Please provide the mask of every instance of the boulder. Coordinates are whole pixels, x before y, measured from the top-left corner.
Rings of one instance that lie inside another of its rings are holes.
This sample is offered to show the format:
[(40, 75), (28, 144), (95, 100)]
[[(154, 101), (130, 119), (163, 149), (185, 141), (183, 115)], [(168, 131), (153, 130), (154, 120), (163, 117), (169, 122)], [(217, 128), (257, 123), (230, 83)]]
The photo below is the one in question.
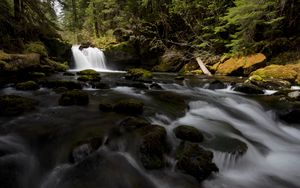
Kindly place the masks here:
[(221, 81), (219, 80), (215, 80), (211, 82), (210, 81), (208, 89), (214, 90), (217, 89), (225, 89), (226, 87), (226, 85)]
[(236, 91), (248, 94), (264, 94), (264, 93), (263, 89), (257, 86), (250, 83), (244, 83), (240, 84), (237, 84), (235, 88), (234, 87), (234, 91)]
[(127, 30), (123, 28), (120, 28), (116, 29), (113, 33), (113, 34), (115, 37), (118, 43), (119, 42), (125, 42), (129, 40), (131, 35), (133, 35), (133, 31), (131, 30)]
[(87, 70), (83, 70), (76, 73), (78, 75), (98, 75), (100, 74), (96, 71), (92, 69), (85, 69)]
[(248, 78), (248, 80), (249, 82), (257, 86), (265, 89), (274, 90), (279, 90), (290, 89), (291, 85), (291, 83), (285, 80), (277, 79), (264, 79), (262, 78), (258, 75), (253, 75)]
[(217, 135), (208, 143), (208, 147), (217, 151), (223, 152), (225, 153), (229, 153), (238, 157), (243, 155), (247, 152), (248, 148), (247, 144), (242, 141), (238, 139), (225, 136)]
[(280, 115), (279, 118), (287, 123), (292, 124), (300, 124), (300, 109), (292, 109), (287, 112)]
[(143, 113), (143, 109), (144, 105), (143, 101), (136, 99), (125, 99), (118, 101), (113, 107), (113, 111), (120, 113), (136, 115), (141, 114)]
[(126, 75), (125, 76), (126, 79), (135, 80), (140, 80), (151, 79), (153, 76), (151, 72), (141, 68), (133, 68), (135, 69), (130, 69), (128, 70)]
[(150, 126), (150, 123), (145, 120), (144, 118), (132, 117), (127, 117), (127, 118), (123, 120), (120, 122), (120, 126), (126, 130), (129, 131), (137, 129), (148, 126)]
[(26, 82), (19, 83), (16, 85), (16, 89), (19, 90), (24, 90), (22, 91), (31, 90), (38, 90), (40, 88), (38, 84), (36, 82), (32, 81), (28, 81)]
[(197, 129), (191, 126), (183, 125), (177, 127), (173, 130), (174, 132), (176, 137), (180, 139), (185, 141), (196, 142), (202, 142), (204, 138), (201, 132)]
[(165, 51), (165, 52), (161, 58), (160, 61), (159, 65), (155, 66), (153, 69), (153, 71), (160, 72), (177, 72), (181, 70), (187, 60), (185, 58), (183, 52), (178, 50), (172, 49), (173, 50), (169, 50)]
[(181, 171), (194, 177), (199, 181), (203, 181), (205, 179), (213, 172), (218, 172), (218, 170), (217, 166), (213, 163), (212, 158), (213, 160), (213, 153), (202, 148), (195, 144), (188, 143), (186, 142), (187, 143), (182, 143), (178, 151), (177, 157), (176, 157), (178, 161), (176, 165), (176, 168)]
[(25, 112), (29, 111), (34, 110), (36, 106), (38, 103), (37, 101), (32, 99), (14, 95), (2, 95), (4, 96), (0, 96), (0, 116), (11, 116), (23, 114)]
[(36, 42), (31, 42), (27, 44), (25, 44), (25, 48), (24, 52), (27, 53), (37, 53), (41, 55), (42, 56), (48, 56), (48, 54), (47, 50), (45, 46), (42, 42), (38, 41)]
[[(264, 79), (279, 79), (288, 81), (293, 83), (296, 80), (299, 73), (297, 72), (295, 67), (291, 66), (277, 65), (271, 65), (264, 68), (259, 69), (251, 73), (251, 76), (256, 75), (257, 75)], [(300, 64), (299, 65), (300, 67)]]
[(156, 169), (163, 168), (165, 165), (165, 161), (163, 155), (166, 150), (167, 150), (166, 141), (166, 135), (167, 135), (166, 131), (163, 127), (156, 125), (151, 125), (149, 126), (145, 126), (139, 130), (142, 135), (142, 140), (139, 149), (141, 162), (146, 169)]
[(216, 73), (219, 74), (223, 75), (238, 76), (248, 75), (253, 71), (254, 71), (259, 68), (264, 67), (266, 64), (266, 57), (264, 54), (258, 53), (259, 54), (248, 55), (250, 56), (237, 57), (233, 57), (220, 64), (217, 68), (217, 69)]
[(105, 101), (101, 101), (99, 104), (99, 110), (103, 112), (108, 112), (113, 111), (113, 108), (114, 104), (110, 102)]
[(156, 90), (160, 90), (163, 88), (157, 83), (152, 83), (150, 86), (151, 89)]
[(101, 79), (100, 75), (81, 75), (83, 76), (79, 76), (77, 79), (78, 81), (87, 82), (99, 82)]
[(81, 106), (88, 105), (89, 101), (89, 98), (88, 93), (85, 92), (80, 90), (71, 90), (73, 91), (68, 91), (62, 94), (62, 95), (59, 100), (59, 105), (64, 106), (77, 105)]

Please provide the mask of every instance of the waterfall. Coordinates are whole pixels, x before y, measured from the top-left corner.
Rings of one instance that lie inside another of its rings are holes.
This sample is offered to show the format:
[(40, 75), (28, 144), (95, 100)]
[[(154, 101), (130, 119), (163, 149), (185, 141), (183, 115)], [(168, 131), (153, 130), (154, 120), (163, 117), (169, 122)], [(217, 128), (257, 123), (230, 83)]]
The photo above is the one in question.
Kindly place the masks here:
[(105, 57), (103, 51), (100, 50), (100, 49), (92, 47), (84, 48), (81, 50), (79, 49), (80, 45), (75, 45), (73, 46), (72, 47), (72, 52), (74, 60), (75, 66), (74, 68), (77, 70), (92, 69), (99, 71), (106, 71), (108, 70), (105, 63)]

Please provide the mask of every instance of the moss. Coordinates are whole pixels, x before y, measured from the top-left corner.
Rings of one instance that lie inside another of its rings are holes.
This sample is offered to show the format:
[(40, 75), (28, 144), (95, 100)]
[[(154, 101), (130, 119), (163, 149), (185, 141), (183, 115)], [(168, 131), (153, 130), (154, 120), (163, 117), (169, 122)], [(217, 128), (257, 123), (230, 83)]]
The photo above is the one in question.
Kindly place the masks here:
[(83, 70), (79, 72), (77, 72), (77, 75), (98, 75), (100, 74), (96, 71), (92, 69), (85, 69), (87, 70)]
[(161, 56), (159, 65), (155, 66), (153, 69), (153, 71), (162, 72), (175, 72), (179, 71), (183, 68), (184, 64), (185, 61), (183, 52), (173, 49), (172, 50), (168, 50)]
[(5, 61), (10, 59), (10, 55), (6, 53), (2, 50), (0, 50), (0, 60), (1, 60)]
[(265, 65), (266, 57), (266, 56), (260, 53), (256, 54), (247, 56), (239, 57), (234, 57), (229, 59), (223, 63), (218, 66), (217, 73), (223, 75), (229, 75), (240, 76), (245, 74), (246, 75), (250, 74), (251, 72), (260, 67)]
[(24, 52), (27, 53), (37, 53), (43, 56), (48, 56), (48, 54), (46, 48), (43, 43), (38, 41), (39, 42), (31, 42), (25, 45), (25, 48)]
[(156, 169), (163, 168), (165, 165), (163, 154), (166, 150), (167, 146), (166, 145), (166, 135), (167, 135), (166, 131), (163, 127), (156, 125), (151, 125), (149, 126), (144, 126), (143, 128), (139, 129), (140, 133), (143, 135), (139, 150), (140, 152), (140, 159), (143, 165), (146, 169)]
[(105, 50), (107, 51), (122, 52), (128, 53), (132, 54), (131, 53), (135, 54), (136, 52), (136, 50), (133, 45), (129, 42), (122, 42), (111, 46), (107, 49)]
[(102, 79), (101, 78), (99, 74), (95, 75), (83, 75), (78, 77), (77, 79), (78, 81), (89, 82), (89, 81), (94, 82), (98, 82)]
[(35, 78), (42, 78), (46, 76), (46, 74), (42, 72), (32, 72), (34, 73), (30, 73), (30, 77), (31, 76)]
[(119, 101), (114, 105), (113, 109), (115, 112), (129, 114), (141, 114), (143, 113), (143, 109), (144, 105), (143, 101), (136, 99), (124, 99)]
[(37, 101), (32, 99), (14, 95), (3, 95), (5, 96), (0, 96), (0, 115), (3, 116), (10, 116), (19, 115), (25, 112), (33, 110), (38, 103)]
[(257, 75), (264, 79), (268, 78), (271, 79), (281, 79), (286, 80), (292, 82), (297, 78), (297, 72), (292, 68), (288, 66), (276, 65), (271, 65), (264, 68), (260, 69), (259, 69), (251, 73), (251, 76), (256, 75)]
[(201, 132), (197, 129), (191, 126), (182, 125), (177, 127), (174, 130), (175, 136), (180, 139), (192, 142), (202, 142), (204, 138)]
[(19, 90), (25, 90), (23, 91), (28, 90), (38, 90), (40, 88), (38, 84), (36, 82), (32, 81), (28, 81), (26, 82), (19, 83), (16, 85), (16, 89)]
[(152, 73), (151, 72), (141, 68), (135, 68), (133, 69), (129, 69), (125, 77), (128, 79), (136, 80), (139, 79), (149, 79), (153, 77)]
[(180, 170), (186, 173), (195, 177), (198, 181), (202, 181), (208, 177), (212, 172), (214, 172), (218, 171), (218, 169), (216, 165), (212, 162), (213, 157), (213, 153), (210, 151), (205, 150), (196, 144), (185, 143), (181, 145), (181, 147), (177, 152), (177, 157), (178, 163), (177, 161), (176, 167)]
[(194, 70), (190, 72), (191, 74), (196, 75), (203, 75), (203, 71), (199, 69), (198, 70)]
[(88, 105), (89, 101), (89, 98), (88, 93), (84, 92), (85, 91), (75, 90), (71, 90), (73, 91), (68, 91), (63, 94), (59, 100), (59, 105), (64, 106), (77, 105), (81, 106)]
[(286, 51), (288, 52), (284, 52), (279, 54), (275, 57), (272, 58), (269, 62), (269, 64), (275, 64), (282, 65), (291, 64), (300, 63), (300, 55), (299, 51)]
[(249, 77), (248, 80), (253, 81), (263, 81), (263, 78), (261, 76), (257, 75), (253, 75)]
[(67, 64), (68, 63), (60, 63), (55, 61), (48, 58), (45, 58), (44, 65), (47, 65), (51, 67), (51, 69), (54, 69), (52, 70), (60, 72), (64, 72), (69, 68)]
[(150, 123), (145, 120), (144, 118), (132, 117), (127, 117), (127, 118), (121, 121), (120, 126), (126, 130), (129, 131), (137, 129), (148, 126), (150, 126)]

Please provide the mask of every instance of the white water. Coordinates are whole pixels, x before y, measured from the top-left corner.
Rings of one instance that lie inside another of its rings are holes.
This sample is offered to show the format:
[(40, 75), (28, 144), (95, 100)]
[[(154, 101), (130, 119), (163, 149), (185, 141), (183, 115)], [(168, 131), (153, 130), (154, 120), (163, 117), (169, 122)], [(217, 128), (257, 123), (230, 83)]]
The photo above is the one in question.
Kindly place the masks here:
[(105, 57), (103, 51), (99, 50), (101, 49), (91, 47), (85, 48), (81, 50), (79, 49), (80, 45), (75, 45), (73, 46), (72, 47), (72, 52), (74, 60), (75, 66), (75, 70), (94, 69), (94, 70), (103, 72), (110, 71), (107, 69)]

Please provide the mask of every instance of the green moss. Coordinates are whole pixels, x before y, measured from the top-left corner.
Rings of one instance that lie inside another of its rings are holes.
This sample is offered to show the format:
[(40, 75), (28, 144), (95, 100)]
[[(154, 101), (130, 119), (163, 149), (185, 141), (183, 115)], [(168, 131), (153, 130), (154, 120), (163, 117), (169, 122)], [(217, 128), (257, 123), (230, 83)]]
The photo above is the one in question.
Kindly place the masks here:
[(204, 138), (201, 132), (197, 129), (191, 126), (182, 125), (177, 127), (174, 130), (175, 136), (180, 139), (192, 142), (202, 142)]
[(28, 81), (26, 82), (19, 83), (16, 85), (16, 89), (19, 90), (25, 90), (23, 91), (28, 90), (38, 90), (40, 88), (38, 84), (36, 82), (32, 81)]
[(85, 92), (80, 90), (71, 90), (73, 91), (68, 91), (63, 94), (59, 100), (59, 105), (64, 106), (77, 105), (81, 106), (88, 105), (89, 101), (89, 98), (88, 93)]
[(14, 95), (3, 95), (5, 96), (0, 96), (0, 115), (3, 116), (10, 116), (19, 115), (25, 112), (33, 110), (38, 103), (38, 102), (32, 99)]
[(248, 80), (253, 81), (263, 81), (263, 78), (261, 76), (257, 75), (253, 75), (249, 77)]
[(46, 48), (43, 43), (38, 41), (39, 42), (31, 42), (25, 45), (25, 48), (24, 52), (27, 53), (37, 53), (43, 56), (48, 56), (48, 54)]
[(3, 61), (8, 60), (10, 59), (10, 55), (6, 53), (2, 50), (0, 50), (0, 60), (5, 60)]
[(132, 54), (131, 53), (135, 54), (136, 52), (136, 50), (133, 45), (129, 42), (122, 42), (111, 46), (107, 49), (105, 50), (108, 51), (119, 51), (128, 53)]
[(48, 58), (45, 58), (44, 64), (51, 67), (51, 69), (55, 70), (53, 71), (64, 72), (69, 68), (67, 63), (60, 63), (55, 61)]
[(35, 78), (42, 78), (46, 76), (46, 74), (42, 72), (34, 72), (29, 75)]
[(259, 69), (251, 73), (251, 76), (256, 75), (257, 75), (264, 79), (268, 78), (269, 79), (281, 79), (286, 80), (292, 82), (297, 78), (297, 72), (290, 67), (286, 66), (278, 65), (271, 65), (264, 68), (260, 69)]
[(87, 70), (83, 70), (79, 72), (77, 72), (77, 75), (98, 75), (100, 74), (96, 71), (92, 69), (85, 69)]
[(153, 77), (153, 74), (151, 72), (141, 68), (135, 68), (133, 69), (129, 69), (126, 76), (125, 76), (126, 78), (135, 80), (138, 79), (149, 79)]
[(89, 82), (89, 81), (94, 82), (98, 82), (102, 79), (101, 78), (99, 74), (95, 75), (83, 75), (78, 77), (77, 79), (78, 81)]

